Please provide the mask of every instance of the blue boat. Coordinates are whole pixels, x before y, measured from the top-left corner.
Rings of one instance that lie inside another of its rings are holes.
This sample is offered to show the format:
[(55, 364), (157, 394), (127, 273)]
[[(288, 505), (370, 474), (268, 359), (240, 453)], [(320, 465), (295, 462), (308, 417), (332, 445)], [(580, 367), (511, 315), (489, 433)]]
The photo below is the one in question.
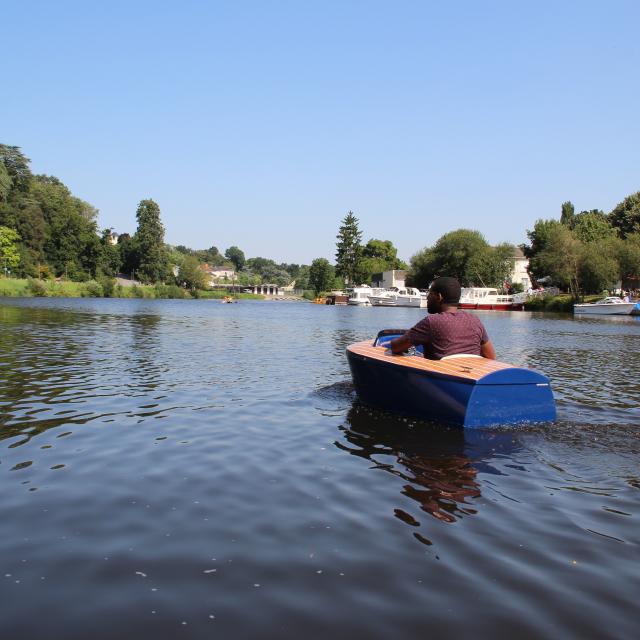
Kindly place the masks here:
[(553, 421), (556, 417), (556, 407), (549, 379), (536, 371), (473, 355), (461, 354), (437, 360), (425, 359), (419, 347), (415, 355), (393, 355), (388, 347), (389, 341), (403, 334), (404, 330), (386, 329), (379, 332), (373, 343), (366, 341), (347, 346), (347, 356), (356, 392), (361, 400), (368, 405), (394, 412), (468, 428), (478, 428), (536, 422)]

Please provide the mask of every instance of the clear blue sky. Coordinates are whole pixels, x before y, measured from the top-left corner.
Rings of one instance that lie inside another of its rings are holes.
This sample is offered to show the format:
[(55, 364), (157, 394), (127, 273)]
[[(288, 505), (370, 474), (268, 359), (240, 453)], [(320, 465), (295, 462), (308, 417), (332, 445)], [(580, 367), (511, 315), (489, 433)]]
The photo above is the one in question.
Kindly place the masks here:
[(561, 202), (572, 199), (577, 210), (599, 208), (608, 212), (626, 196), (640, 189), (640, 1), (436, 2), (320, 1), (136, 2), (25, 2), (2, 3), (0, 142), (21, 146), (36, 172), (58, 176), (74, 193), (100, 209), (99, 224), (119, 232), (135, 232), (135, 210), (140, 199), (152, 198), (160, 204), (167, 242), (197, 248), (238, 246), (248, 255), (309, 264), (316, 257), (334, 258), (336, 235), (341, 219), (351, 208), (359, 219), (364, 238), (391, 239), (405, 260), (449, 231), (460, 228), (478, 229), (490, 243), (522, 243), (537, 218), (559, 217)]

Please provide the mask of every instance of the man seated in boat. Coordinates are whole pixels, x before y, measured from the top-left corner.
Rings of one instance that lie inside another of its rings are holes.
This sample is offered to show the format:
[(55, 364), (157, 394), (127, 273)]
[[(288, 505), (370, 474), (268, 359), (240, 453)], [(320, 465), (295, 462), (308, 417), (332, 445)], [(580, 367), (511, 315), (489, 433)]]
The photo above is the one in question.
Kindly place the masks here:
[(391, 341), (390, 346), (393, 354), (401, 354), (412, 346), (423, 345), (425, 358), (438, 360), (446, 356), (458, 354), (469, 354), (478, 355), (491, 359), (496, 359), (495, 351), (484, 326), (477, 316), (468, 313), (457, 308), (461, 293), (461, 285), (455, 277), (441, 277), (434, 280), (430, 288), (427, 299), (428, 315), (403, 335)]

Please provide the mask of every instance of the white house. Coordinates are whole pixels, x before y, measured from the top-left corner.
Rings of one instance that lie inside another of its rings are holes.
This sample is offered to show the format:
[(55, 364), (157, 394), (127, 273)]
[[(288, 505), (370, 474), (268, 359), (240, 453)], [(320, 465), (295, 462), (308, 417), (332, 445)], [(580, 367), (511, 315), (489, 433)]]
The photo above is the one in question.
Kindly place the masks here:
[(511, 275), (511, 282), (522, 284), (524, 292), (528, 291), (531, 287), (531, 281), (527, 269), (529, 265), (529, 261), (519, 247), (516, 247), (513, 259), (513, 269)]
[(226, 266), (213, 266), (213, 267), (206, 263), (200, 265), (201, 268), (209, 278), (209, 286), (213, 286), (217, 284), (222, 284), (233, 283), (236, 277), (236, 272), (232, 267)]
[(371, 287), (382, 288), (388, 289), (392, 287), (401, 288), (405, 286), (406, 270), (391, 270), (389, 271), (385, 271), (381, 273), (376, 273), (372, 275)]

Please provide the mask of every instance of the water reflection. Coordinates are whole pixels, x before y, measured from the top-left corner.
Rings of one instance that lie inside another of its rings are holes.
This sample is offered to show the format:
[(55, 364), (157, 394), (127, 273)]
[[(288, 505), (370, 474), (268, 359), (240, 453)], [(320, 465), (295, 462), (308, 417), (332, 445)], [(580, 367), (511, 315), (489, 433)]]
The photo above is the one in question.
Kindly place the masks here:
[[(375, 469), (382, 469), (405, 481), (401, 493), (417, 502), (421, 511), (442, 522), (453, 523), (460, 518), (476, 514), (481, 491), (477, 476), (479, 471), (500, 474), (499, 470), (491, 465), (491, 457), (512, 452), (515, 444), (512, 436), (507, 433), (485, 432), (469, 432), (462, 429), (413, 421), (371, 409), (356, 401), (348, 412), (346, 424), (340, 427), (345, 439), (335, 443), (338, 448), (372, 462)], [(414, 527), (421, 525), (416, 517), (399, 508), (394, 511), (397, 518)], [(418, 534), (413, 535), (423, 543), (430, 544), (429, 540)]]

